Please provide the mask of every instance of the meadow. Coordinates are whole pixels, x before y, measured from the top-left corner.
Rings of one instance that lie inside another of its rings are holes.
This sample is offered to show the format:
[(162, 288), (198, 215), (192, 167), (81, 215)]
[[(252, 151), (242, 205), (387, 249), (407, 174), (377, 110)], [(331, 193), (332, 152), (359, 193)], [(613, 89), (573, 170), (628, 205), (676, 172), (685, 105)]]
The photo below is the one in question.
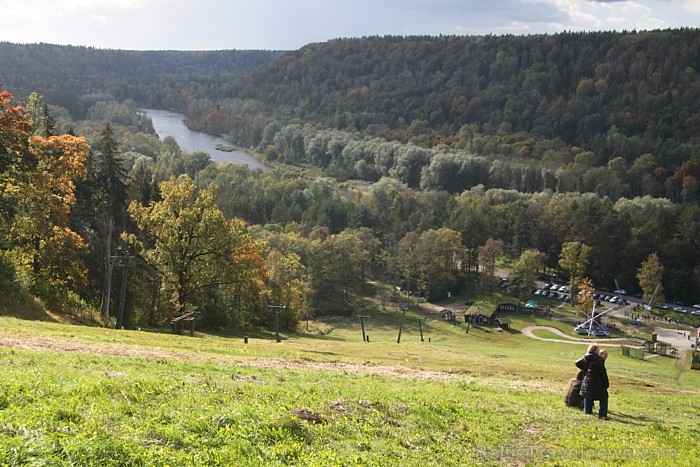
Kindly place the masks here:
[[(279, 344), (271, 334), (232, 337), (197, 331), (193, 337), (149, 330), (119, 330), (4, 317), (0, 319), (0, 465), (17, 466), (131, 466), (390, 465), (697, 465), (700, 410), (700, 371), (689, 370), (689, 359), (664, 356), (642, 360), (622, 356), (618, 348), (609, 345), (610, 421), (563, 406), (563, 395), (568, 379), (575, 375), (574, 361), (583, 354), (586, 344), (543, 341), (526, 336), (520, 330), (531, 325), (548, 325), (571, 333), (568, 323), (529, 315), (515, 315), (510, 330), (499, 332), (492, 326), (453, 325), (430, 314), (422, 323), (423, 342), (418, 321), (426, 315), (415, 309), (406, 315), (400, 340), (397, 344), (400, 313), (375, 307), (367, 310), (366, 332), (370, 342), (363, 341), (359, 318), (331, 319), (301, 324), (299, 333), (283, 333)], [(556, 338), (552, 331), (537, 330), (537, 337)]]

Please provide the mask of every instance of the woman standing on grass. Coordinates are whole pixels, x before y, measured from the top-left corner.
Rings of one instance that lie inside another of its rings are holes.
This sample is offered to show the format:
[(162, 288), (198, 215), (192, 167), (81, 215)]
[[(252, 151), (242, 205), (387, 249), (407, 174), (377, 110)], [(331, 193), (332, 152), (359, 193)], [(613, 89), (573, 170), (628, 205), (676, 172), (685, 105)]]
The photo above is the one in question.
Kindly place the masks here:
[(608, 405), (608, 392), (609, 382), (605, 365), (608, 354), (607, 350), (599, 350), (598, 355), (594, 354), (589, 358), (586, 372), (581, 387), (581, 395), (584, 399), (584, 412), (587, 414), (592, 414), (593, 403), (596, 400), (600, 401), (598, 414), (599, 418), (608, 419), (607, 413)]
[(588, 368), (589, 363), (594, 359), (598, 357), (598, 344), (593, 343), (589, 345), (586, 352), (583, 357), (576, 361), (575, 364), (577, 367), (585, 372)]

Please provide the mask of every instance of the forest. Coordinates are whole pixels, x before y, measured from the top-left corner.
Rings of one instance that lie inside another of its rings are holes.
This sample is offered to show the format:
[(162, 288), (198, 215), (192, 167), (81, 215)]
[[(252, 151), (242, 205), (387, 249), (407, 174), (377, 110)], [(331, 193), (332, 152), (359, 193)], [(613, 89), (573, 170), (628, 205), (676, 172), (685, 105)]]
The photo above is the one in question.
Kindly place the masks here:
[[(536, 277), (546, 271), (612, 288), (616, 283), (649, 299), (661, 282), (660, 300), (700, 303), (700, 158), (698, 154), (699, 30), (474, 37), (375, 37), (335, 40), (289, 52), (124, 52), (54, 46), (0, 44), (4, 90), (0, 118), (0, 220), (2, 224), (0, 279), (6, 309), (26, 289), (52, 308), (75, 314), (97, 310), (106, 323), (115, 318), (120, 265), (109, 259), (127, 251), (130, 259), (125, 327), (161, 325), (186, 310), (200, 310), (205, 325), (233, 329), (270, 323), (268, 304), (285, 305), (281, 324), (290, 328), (306, 316), (352, 313), (371, 287), (399, 286), (433, 300), (461, 291), (469, 281), (495, 288), (495, 263), (509, 265), (514, 295), (528, 298)], [(244, 146), (272, 167), (268, 171), (212, 162), (208, 153), (184, 153), (171, 138), (159, 139), (137, 108), (140, 104), (187, 112), (191, 128), (219, 135)], [(66, 56), (59, 67), (49, 56)]]
[(25, 98), (33, 92), (38, 92), (53, 105), (66, 109), (74, 119), (81, 120), (86, 118), (87, 111), (98, 102), (113, 100), (134, 100), (145, 106), (186, 111), (189, 100), (208, 97), (211, 90), (275, 58), (283, 53), (279, 51), (247, 50), (197, 51), (136, 51), (101, 49), (92, 47), (64, 46), (49, 44), (16, 44), (0, 41), (0, 83), (10, 88), (15, 96)]

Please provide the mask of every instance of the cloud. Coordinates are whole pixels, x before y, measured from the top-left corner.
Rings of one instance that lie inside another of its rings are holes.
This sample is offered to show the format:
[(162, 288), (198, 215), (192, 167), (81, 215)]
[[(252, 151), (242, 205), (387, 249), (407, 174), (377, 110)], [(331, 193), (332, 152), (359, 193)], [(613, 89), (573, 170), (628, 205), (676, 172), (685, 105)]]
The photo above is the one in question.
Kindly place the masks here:
[(569, 31), (649, 29), (686, 26), (695, 27), (700, 23), (700, 0), (465, 0), (243, 0), (0, 0), (3, 20), (0, 24), (0, 40), (29, 43), (42, 42), (134, 49), (296, 49), (312, 42), (321, 42), (340, 37), (356, 37), (372, 35), (448, 35), (452, 34), (551, 33)]

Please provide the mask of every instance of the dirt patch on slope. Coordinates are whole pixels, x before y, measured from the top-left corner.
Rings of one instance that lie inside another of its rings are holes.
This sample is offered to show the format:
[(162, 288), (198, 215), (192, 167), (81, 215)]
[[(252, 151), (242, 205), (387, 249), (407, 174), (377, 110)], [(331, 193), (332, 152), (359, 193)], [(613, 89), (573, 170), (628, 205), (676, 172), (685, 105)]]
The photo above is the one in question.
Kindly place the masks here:
[(177, 360), (229, 365), (250, 368), (266, 368), (297, 371), (315, 371), (338, 372), (360, 375), (374, 375), (392, 378), (399, 378), (442, 381), (461, 381), (469, 379), (480, 384), (521, 390), (558, 393), (559, 389), (555, 388), (543, 381), (504, 379), (499, 378), (498, 375), (475, 377), (460, 371), (437, 371), (413, 368), (399, 365), (387, 365), (369, 361), (362, 363), (322, 362), (307, 359), (288, 360), (272, 358), (239, 358), (222, 355), (203, 354), (141, 346), (131, 346), (120, 344), (74, 342), (68, 339), (33, 335), (30, 339), (0, 334), (0, 346), (37, 351), (50, 351), (70, 353), (92, 354), (131, 358), (144, 358), (160, 360)]

